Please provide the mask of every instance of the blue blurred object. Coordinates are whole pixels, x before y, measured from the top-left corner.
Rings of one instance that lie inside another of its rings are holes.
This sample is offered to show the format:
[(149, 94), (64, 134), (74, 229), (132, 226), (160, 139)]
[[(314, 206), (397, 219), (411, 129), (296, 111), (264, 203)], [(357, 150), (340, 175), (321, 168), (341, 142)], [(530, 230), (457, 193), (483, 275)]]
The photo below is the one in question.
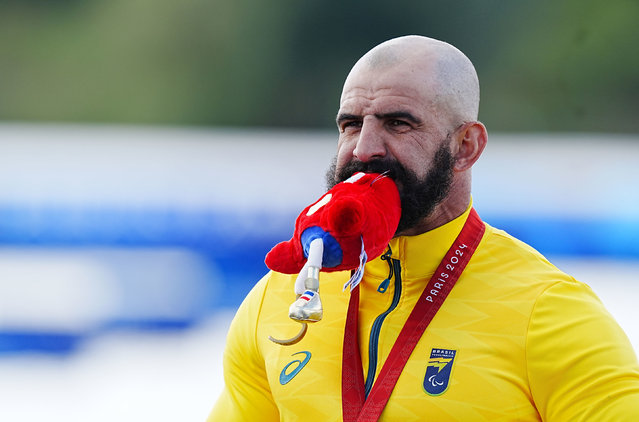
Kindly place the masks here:
[[(260, 131), (248, 132), (134, 128), (0, 125), (0, 354), (39, 353), (66, 355), (78, 349), (85, 340), (116, 330), (179, 331), (193, 327), (216, 310), (237, 307), (254, 283), (265, 274), (264, 255), (277, 243), (290, 238), (299, 211), (324, 192), (322, 176), (335, 150), (334, 134)], [(616, 140), (625, 147), (614, 148), (609, 136), (604, 143), (581, 143), (578, 154), (571, 149), (574, 141), (521, 139), (505, 135), (487, 149), (475, 177), (475, 205), (484, 220), (530, 244), (545, 254), (639, 260), (639, 196), (631, 181), (639, 179), (639, 142)], [(563, 177), (566, 167), (565, 153), (576, 163), (584, 163), (579, 180)], [(624, 151), (622, 156), (610, 155), (616, 151)]]

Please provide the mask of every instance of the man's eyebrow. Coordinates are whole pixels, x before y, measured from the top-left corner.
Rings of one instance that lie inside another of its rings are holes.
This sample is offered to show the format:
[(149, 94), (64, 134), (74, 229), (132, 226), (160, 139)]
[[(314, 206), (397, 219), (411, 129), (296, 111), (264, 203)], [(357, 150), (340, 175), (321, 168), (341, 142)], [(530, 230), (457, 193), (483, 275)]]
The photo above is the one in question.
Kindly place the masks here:
[(341, 122), (345, 121), (354, 120), (361, 120), (362, 116), (346, 113), (339, 113), (336, 118), (336, 123), (339, 125)]
[(411, 121), (412, 123), (420, 125), (422, 122), (421, 120), (409, 112), (405, 111), (397, 111), (393, 112), (375, 114), (376, 118), (381, 120), (388, 119), (405, 119)]
[[(376, 113), (375, 116), (376, 118), (381, 120), (388, 119), (405, 119), (410, 121), (415, 124), (420, 125), (423, 123), (421, 120), (409, 112), (400, 110), (386, 113)], [(339, 126), (340, 122), (356, 120), (362, 120), (362, 116), (348, 113), (339, 113), (336, 118), (336, 122)]]

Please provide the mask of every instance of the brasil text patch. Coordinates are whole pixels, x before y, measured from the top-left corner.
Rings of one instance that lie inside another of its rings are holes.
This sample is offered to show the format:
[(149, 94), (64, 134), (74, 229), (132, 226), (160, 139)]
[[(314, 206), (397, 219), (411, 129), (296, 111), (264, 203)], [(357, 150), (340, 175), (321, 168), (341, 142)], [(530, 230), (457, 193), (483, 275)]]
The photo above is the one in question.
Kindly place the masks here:
[(426, 393), (430, 395), (437, 396), (443, 394), (448, 388), (453, 365), (457, 351), (453, 350), (437, 348), (432, 348), (423, 382), (423, 387)]

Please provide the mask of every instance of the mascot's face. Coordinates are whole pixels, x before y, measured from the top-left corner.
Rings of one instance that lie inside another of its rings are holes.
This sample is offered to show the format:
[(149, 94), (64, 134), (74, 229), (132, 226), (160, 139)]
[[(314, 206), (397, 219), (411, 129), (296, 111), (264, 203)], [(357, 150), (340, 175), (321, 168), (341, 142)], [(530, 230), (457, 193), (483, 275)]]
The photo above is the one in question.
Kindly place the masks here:
[[(367, 257), (374, 258), (381, 255), (396, 232), (401, 214), (400, 196), (395, 182), (388, 177), (379, 174), (359, 172), (344, 182), (337, 184), (321, 197), (302, 211), (296, 220), (294, 234), (291, 240), (279, 243), (267, 255), (265, 262), (270, 269), (289, 274), (299, 273), (308, 258), (310, 263), (311, 244), (318, 239), (322, 239), (323, 249), (320, 265), (324, 271), (352, 270), (360, 267)], [(316, 252), (313, 262), (318, 265)]]

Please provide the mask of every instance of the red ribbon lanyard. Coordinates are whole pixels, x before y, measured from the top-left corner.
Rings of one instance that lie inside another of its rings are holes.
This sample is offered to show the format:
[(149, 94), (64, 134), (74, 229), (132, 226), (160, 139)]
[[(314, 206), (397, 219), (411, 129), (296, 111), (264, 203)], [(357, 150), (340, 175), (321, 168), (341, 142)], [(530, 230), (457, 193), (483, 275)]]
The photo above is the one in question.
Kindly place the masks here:
[(343, 347), (342, 372), (343, 422), (365, 422), (378, 420), (407, 361), (425, 330), (456, 283), (477, 247), (485, 231), (485, 226), (474, 209), (472, 209), (460, 233), (446, 254), (415, 305), (391, 350), (367, 398), (365, 398), (363, 374), (357, 333), (359, 300), (359, 286), (352, 291), (347, 314)]

